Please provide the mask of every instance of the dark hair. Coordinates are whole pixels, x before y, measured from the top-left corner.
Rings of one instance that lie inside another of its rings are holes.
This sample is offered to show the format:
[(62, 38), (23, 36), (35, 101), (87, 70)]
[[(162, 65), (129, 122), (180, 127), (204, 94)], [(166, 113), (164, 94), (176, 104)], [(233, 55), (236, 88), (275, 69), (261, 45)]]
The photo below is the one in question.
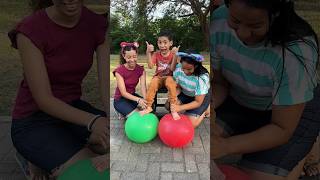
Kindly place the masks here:
[(123, 46), (125, 47), (121, 48), (120, 55), (120, 62), (118, 63), (123, 64), (127, 63), (126, 62), (126, 61), (123, 56), (124, 56), (126, 51), (136, 50), (134, 51), (138, 52), (138, 48), (133, 45), (129, 45), (127, 46)]
[(201, 62), (198, 62), (188, 57), (181, 57), (181, 58), (180, 62), (182, 63), (183, 62), (187, 62), (185, 63), (191, 64), (193, 65), (195, 69), (194, 68), (194, 73), (193, 73), (194, 75), (199, 77), (200, 76), (207, 73), (209, 74), (208, 70), (203, 66)]
[[(292, 42), (303, 42), (309, 46), (318, 53), (316, 66), (318, 67), (319, 61), (319, 44), (317, 35), (310, 25), (309, 23), (308, 23), (299, 16), (297, 14), (294, 9), (294, 4), (293, 0), (238, 0), (243, 2), (252, 7), (263, 9), (267, 10), (269, 14), (269, 19), (270, 23), (269, 30), (267, 34), (267, 40), (265, 45), (271, 44), (273, 46), (282, 46), (282, 60), (283, 58), (282, 67), (282, 71), (279, 84), (276, 93), (277, 94), (279, 90), (282, 80), (284, 71), (285, 57), (286, 50), (294, 55), (297, 59), (304, 67), (309, 76), (312, 77), (316, 76), (316, 71), (310, 73), (305, 63), (306, 58), (294, 52), (289, 46), (292, 46)], [(232, 0), (224, 0), (227, 7), (229, 6)], [(305, 37), (313, 37), (314, 42), (311, 40)], [(270, 104), (267, 109), (272, 105), (272, 100)]]
[(158, 37), (167, 37), (169, 40), (170, 41), (174, 40), (173, 39), (173, 33), (172, 35), (171, 31), (167, 30), (163, 30), (159, 32), (161, 33), (158, 34)]
[(29, 4), (34, 12), (44, 8), (46, 8), (53, 5), (53, 4), (52, 0), (30, 0)]

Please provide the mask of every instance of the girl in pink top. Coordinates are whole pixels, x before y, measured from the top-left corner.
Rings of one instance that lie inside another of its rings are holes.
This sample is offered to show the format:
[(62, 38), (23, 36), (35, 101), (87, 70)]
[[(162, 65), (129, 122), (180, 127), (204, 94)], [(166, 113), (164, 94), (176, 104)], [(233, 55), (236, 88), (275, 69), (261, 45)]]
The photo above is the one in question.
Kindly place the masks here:
[[(100, 156), (108, 151), (107, 138), (107, 128), (108, 120), (105, 112), (97, 109), (81, 99), (81, 88), (82, 82), (92, 65), (94, 51), (97, 55), (98, 73), (103, 104), (107, 104), (106, 91), (107, 73), (106, 69), (108, 57), (106, 35), (107, 19), (101, 15), (96, 14), (83, 6), (83, 0), (53, 0), (53, 5), (35, 12), (21, 21), (15, 29), (9, 33), (12, 44), (20, 53), (24, 76), (19, 88), (12, 115), (13, 118), (11, 132), (12, 141), (16, 149), (29, 163), (29, 173), (32, 179), (46, 179), (47, 175), (59, 176), (65, 169), (78, 160), (93, 157), (94, 166), (100, 171), (104, 171), (109, 163), (106, 155)], [(44, 3), (48, 1), (40, 1)]]
[[(113, 72), (114, 76), (116, 77), (117, 87), (115, 91), (114, 100), (114, 106), (115, 110), (121, 114), (122, 116), (127, 117), (131, 115), (139, 107), (143, 109), (146, 108), (146, 99), (145, 101), (146, 93), (146, 74), (143, 67), (137, 64), (137, 59), (138, 55), (137, 53), (138, 43), (130, 43), (122, 42), (121, 45), (120, 60), (120, 64)], [(136, 85), (140, 82), (142, 97), (136, 93)]]

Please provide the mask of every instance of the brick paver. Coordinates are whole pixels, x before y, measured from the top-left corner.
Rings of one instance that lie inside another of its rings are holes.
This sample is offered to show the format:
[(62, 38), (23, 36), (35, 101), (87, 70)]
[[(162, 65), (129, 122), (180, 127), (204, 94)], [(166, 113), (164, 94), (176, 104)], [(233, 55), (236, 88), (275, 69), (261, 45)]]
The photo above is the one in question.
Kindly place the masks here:
[[(136, 144), (128, 140), (124, 133), (124, 122), (118, 119), (117, 115), (114, 112), (112, 104), (110, 104), (111, 112), (111, 137), (110, 141), (111, 147), (111, 161), (113, 162), (111, 168), (111, 177), (123, 180), (131, 179), (164, 180), (173, 180), (177, 179), (186, 180), (209, 179), (209, 150), (210, 144), (209, 121), (207, 118), (195, 131), (195, 136), (193, 141), (183, 149), (177, 149), (171, 148), (163, 144), (158, 136), (151, 142), (143, 144)], [(164, 108), (156, 108), (160, 115), (165, 115), (166, 111)]]

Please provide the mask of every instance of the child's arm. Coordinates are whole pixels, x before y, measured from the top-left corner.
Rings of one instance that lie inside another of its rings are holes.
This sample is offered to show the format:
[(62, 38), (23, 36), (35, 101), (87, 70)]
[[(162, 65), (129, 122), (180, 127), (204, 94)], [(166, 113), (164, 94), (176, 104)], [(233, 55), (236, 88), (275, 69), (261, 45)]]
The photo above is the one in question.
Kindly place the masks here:
[(146, 53), (148, 61), (148, 68), (152, 69), (154, 64), (152, 60), (152, 53), (154, 50), (154, 46), (151, 44), (150, 44), (146, 41), (147, 48)]
[(178, 56), (176, 55), (179, 50), (180, 46), (180, 45), (177, 47), (173, 47), (171, 51), (172, 51), (173, 55), (173, 59), (170, 67), (171, 71), (174, 71), (177, 63)]
[(143, 74), (140, 78), (140, 82), (141, 92), (144, 99), (146, 99), (146, 94), (147, 90), (146, 85), (146, 74), (144, 70), (143, 73)]

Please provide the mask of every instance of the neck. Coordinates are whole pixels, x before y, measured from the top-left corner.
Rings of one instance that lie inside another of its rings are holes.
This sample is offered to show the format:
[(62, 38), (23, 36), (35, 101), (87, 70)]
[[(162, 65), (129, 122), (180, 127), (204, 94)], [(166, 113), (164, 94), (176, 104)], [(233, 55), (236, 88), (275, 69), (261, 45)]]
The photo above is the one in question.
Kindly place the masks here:
[(46, 9), (47, 13), (51, 20), (55, 22), (57, 24), (66, 27), (70, 28), (75, 26), (79, 21), (81, 16), (81, 10), (79, 14), (73, 16), (69, 16), (65, 15), (60, 12), (59, 11), (55, 6), (52, 6)]
[(131, 67), (130, 67), (127, 63), (123, 65), (127, 68), (127, 69), (132, 70), (136, 67), (135, 66)]
[(168, 56), (170, 52), (170, 50), (166, 51), (161, 51), (161, 55), (164, 56)]

